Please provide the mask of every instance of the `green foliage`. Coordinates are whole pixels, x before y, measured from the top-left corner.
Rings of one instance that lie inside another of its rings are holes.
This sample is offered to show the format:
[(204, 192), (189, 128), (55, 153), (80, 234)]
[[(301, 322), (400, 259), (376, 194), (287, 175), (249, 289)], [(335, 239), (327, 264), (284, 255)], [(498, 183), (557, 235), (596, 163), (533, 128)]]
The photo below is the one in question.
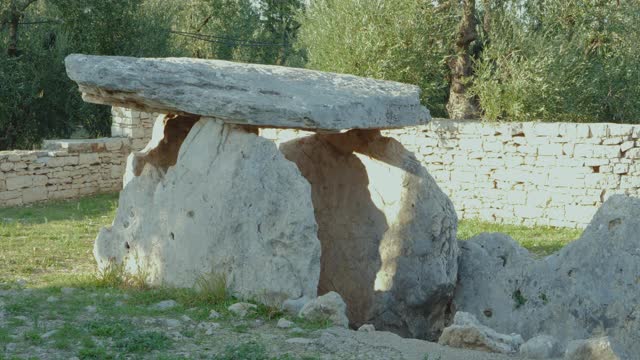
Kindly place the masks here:
[[(201, 0), (183, 3), (179, 8), (177, 26), (178, 31), (188, 34), (175, 34), (176, 46), (183, 50), (187, 56), (202, 58), (211, 58), (255, 63), (300, 66), (304, 63), (302, 52), (291, 48), (297, 37), (299, 25), (294, 15), (304, 7), (302, 0)], [(206, 37), (206, 41), (194, 41), (194, 35), (188, 35), (195, 34)]]
[(227, 291), (227, 285), (226, 276), (223, 274), (219, 274), (212, 272), (200, 276), (196, 281), (195, 287), (200, 301), (215, 304), (221, 303), (230, 298), (230, 297)]
[(491, 16), (491, 32), (487, 35), (490, 40), (476, 66), (477, 79), (472, 90), (479, 98), (486, 117), (490, 119), (529, 120), (536, 119), (556, 121), (615, 121), (636, 122), (640, 116), (640, 72), (636, 71), (640, 62), (640, 50), (637, 46), (637, 41), (640, 37), (640, 3), (632, 1), (617, 2), (594, 0), (546, 0), (543, 6), (536, 2), (512, 0), (498, 3)]
[[(79, 124), (93, 136), (104, 136), (110, 133), (110, 111), (108, 107), (88, 104), (82, 101), (76, 85), (67, 78), (63, 60), (69, 53), (78, 52), (102, 55), (159, 56), (171, 55), (174, 51), (170, 42), (168, 30), (173, 17), (168, 4), (160, 6), (150, 1), (52, 0), (35, 2), (20, 15), (23, 22), (46, 21), (39, 24), (23, 24), (18, 27), (18, 57), (7, 56), (4, 48), (8, 45), (7, 29), (1, 30), (0, 81), (3, 85), (0, 89), (0, 150), (37, 147), (43, 138), (68, 137)], [(4, 1), (0, 10), (4, 15), (8, 10), (8, 2)]]
[(450, 55), (458, 16), (453, 8), (429, 1), (413, 0), (377, 0), (373, 1), (351, 0), (317, 0), (312, 2), (308, 11), (300, 16), (301, 27), (299, 46), (306, 49), (308, 56), (308, 66), (315, 69), (397, 81), (419, 85), (423, 91), (423, 101), (435, 116), (444, 116), (449, 87), (446, 59)]
[(514, 301), (514, 305), (515, 309), (517, 309), (525, 305), (528, 300), (527, 299), (522, 293), (520, 289), (516, 289), (512, 295), (512, 297)]
[[(47, 37), (47, 31), (37, 29), (24, 36), (24, 41), (28, 46), (19, 58), (0, 55), (0, 109), (0, 150), (18, 148), (29, 148), (38, 143), (45, 136), (53, 137), (68, 136), (72, 130), (72, 126), (67, 120), (65, 109), (68, 103), (68, 94), (64, 89), (69, 89), (69, 81), (66, 77), (63, 61), (65, 54), (59, 47), (50, 48), (41, 42)], [(64, 43), (64, 39), (60, 39), (60, 43)]]
[(148, 331), (146, 332), (133, 332), (128, 337), (117, 340), (115, 344), (115, 347), (127, 353), (139, 353), (165, 349), (169, 348), (173, 341), (163, 333), (156, 331)]

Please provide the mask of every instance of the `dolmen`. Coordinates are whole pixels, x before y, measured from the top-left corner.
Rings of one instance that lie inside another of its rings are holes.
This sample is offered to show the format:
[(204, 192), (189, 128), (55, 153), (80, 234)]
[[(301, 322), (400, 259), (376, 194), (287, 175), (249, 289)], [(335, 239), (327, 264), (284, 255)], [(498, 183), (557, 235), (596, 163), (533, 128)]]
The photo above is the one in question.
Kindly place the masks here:
[[(395, 139), (383, 136), (379, 130), (425, 124), (431, 119), (428, 110), (420, 104), (420, 90), (416, 86), (345, 75), (292, 68), (184, 58), (147, 59), (123, 57), (71, 55), (66, 60), (67, 75), (79, 85), (84, 101), (165, 114), (155, 122), (152, 139), (143, 151), (129, 155), (117, 215), (111, 227), (100, 230), (93, 253), (102, 271), (116, 265), (154, 285), (191, 287), (210, 276), (224, 276), (229, 291), (239, 298), (253, 299), (275, 306), (336, 291), (345, 300), (350, 325), (357, 328), (365, 323), (409, 337), (436, 339), (445, 325), (456, 282), (459, 250), (456, 240), (457, 218), (452, 204), (418, 160)], [(259, 135), (266, 128), (300, 129), (314, 132), (309, 135), (279, 145)]]

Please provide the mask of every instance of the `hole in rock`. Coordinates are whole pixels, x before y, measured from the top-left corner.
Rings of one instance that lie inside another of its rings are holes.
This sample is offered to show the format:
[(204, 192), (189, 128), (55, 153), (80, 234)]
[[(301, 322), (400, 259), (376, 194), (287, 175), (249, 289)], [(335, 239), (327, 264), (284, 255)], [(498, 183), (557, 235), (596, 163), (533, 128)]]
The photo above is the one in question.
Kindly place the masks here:
[(171, 240), (175, 240), (175, 236), (173, 232), (171, 232), (170, 235)]
[(592, 166), (592, 169), (593, 173), (600, 173), (600, 166)]
[(168, 115), (164, 117), (165, 125), (163, 138), (156, 147), (147, 152), (149, 153), (137, 155), (134, 165), (134, 175), (139, 177), (146, 164), (150, 164), (166, 172), (168, 168), (176, 164), (180, 148), (191, 129), (199, 119), (199, 116), (176, 115)]
[(128, 250), (130, 250), (130, 246), (128, 242), (125, 242), (125, 248)]

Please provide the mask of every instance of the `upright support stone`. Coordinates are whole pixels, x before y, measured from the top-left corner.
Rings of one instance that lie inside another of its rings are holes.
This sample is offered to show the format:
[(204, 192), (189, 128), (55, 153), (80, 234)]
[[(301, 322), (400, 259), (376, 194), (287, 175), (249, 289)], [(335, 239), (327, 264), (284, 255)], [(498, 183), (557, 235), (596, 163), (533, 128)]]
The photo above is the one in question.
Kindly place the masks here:
[(376, 131), (354, 131), (345, 134), (319, 135), (294, 140), (281, 145), (280, 149), (288, 159), (296, 163), (311, 186), (316, 218), (319, 226), (318, 236), (322, 244), (322, 261), (319, 294), (335, 291), (342, 295), (346, 302), (350, 321), (356, 328), (368, 322), (375, 324), (376, 329), (391, 330), (404, 336), (436, 339), (445, 324), (445, 314), (455, 286), (457, 271), (456, 216), (452, 204), (417, 160), (397, 141), (382, 136)]
[[(150, 284), (189, 287), (210, 273), (225, 276), (230, 291), (238, 296), (257, 299), (278, 307), (286, 298), (315, 297), (319, 274), (320, 248), (311, 200), (310, 187), (295, 165), (286, 160), (273, 143), (241, 128), (206, 118), (194, 123), (178, 117), (158, 119), (164, 136), (155, 148), (147, 149), (146, 155), (131, 156), (129, 168), (135, 169), (134, 174), (121, 194), (117, 215), (112, 227), (102, 230), (96, 240), (94, 254), (101, 269), (107, 269), (110, 264), (124, 263), (127, 271), (144, 277)], [(185, 127), (189, 122), (193, 126), (186, 134)]]

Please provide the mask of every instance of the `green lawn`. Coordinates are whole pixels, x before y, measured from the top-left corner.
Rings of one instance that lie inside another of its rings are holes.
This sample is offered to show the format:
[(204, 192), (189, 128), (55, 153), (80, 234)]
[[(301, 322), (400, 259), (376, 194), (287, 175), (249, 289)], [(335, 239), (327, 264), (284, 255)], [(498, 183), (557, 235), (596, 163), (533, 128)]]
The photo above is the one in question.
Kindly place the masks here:
[[(201, 284), (201, 290), (160, 288), (152, 289), (124, 282), (117, 272), (97, 275), (92, 254), (92, 245), (99, 228), (111, 224), (117, 205), (117, 194), (107, 194), (76, 200), (0, 209), (0, 315), (7, 319), (6, 326), (0, 328), (0, 360), (18, 358), (53, 358), (106, 359), (134, 358), (147, 359), (183, 359), (183, 354), (188, 353), (219, 360), (248, 358), (260, 360), (318, 359), (319, 355), (312, 352), (283, 350), (284, 341), (292, 335), (275, 327), (277, 319), (284, 315), (279, 310), (258, 304), (257, 311), (244, 319), (239, 319), (226, 309), (236, 301), (216, 279)], [(459, 227), (459, 237), (465, 239), (481, 232), (506, 232), (540, 256), (558, 249), (579, 236), (579, 231), (572, 230), (494, 225), (475, 221), (462, 221)], [(311, 322), (298, 318), (292, 318), (299, 330), (296, 336), (307, 337), (319, 336), (315, 331), (326, 328), (329, 322)], [(222, 316), (216, 321), (220, 327), (213, 337), (199, 326), (212, 323), (209, 315), (213, 309)], [(149, 305), (171, 298), (179, 305), (166, 311), (160, 311)], [(272, 338), (277, 333), (278, 341), (263, 341), (265, 332)], [(164, 326), (171, 320), (177, 327)], [(15, 283), (23, 278), (27, 284)]]
[[(0, 282), (14, 281), (18, 279), (25, 279), (32, 286), (61, 285), (76, 282), (83, 282), (94, 275), (95, 269), (92, 252), (92, 244), (100, 227), (111, 224), (117, 205), (117, 194), (106, 194), (71, 201), (53, 202), (29, 206), (0, 209)], [(483, 232), (502, 232), (510, 235), (528, 249), (539, 255), (548, 255), (580, 236), (581, 231), (577, 230), (542, 227), (530, 228), (521, 226), (499, 225), (467, 220), (460, 222), (458, 234), (460, 239), (466, 239)]]
[(547, 227), (543, 226), (531, 227), (511, 225), (496, 224), (473, 220), (464, 220), (459, 223), (458, 234), (458, 238), (462, 240), (466, 240), (481, 233), (490, 232), (498, 232), (507, 234), (523, 246), (536, 255), (541, 256), (545, 256), (557, 251), (570, 242), (580, 237), (583, 230)]

